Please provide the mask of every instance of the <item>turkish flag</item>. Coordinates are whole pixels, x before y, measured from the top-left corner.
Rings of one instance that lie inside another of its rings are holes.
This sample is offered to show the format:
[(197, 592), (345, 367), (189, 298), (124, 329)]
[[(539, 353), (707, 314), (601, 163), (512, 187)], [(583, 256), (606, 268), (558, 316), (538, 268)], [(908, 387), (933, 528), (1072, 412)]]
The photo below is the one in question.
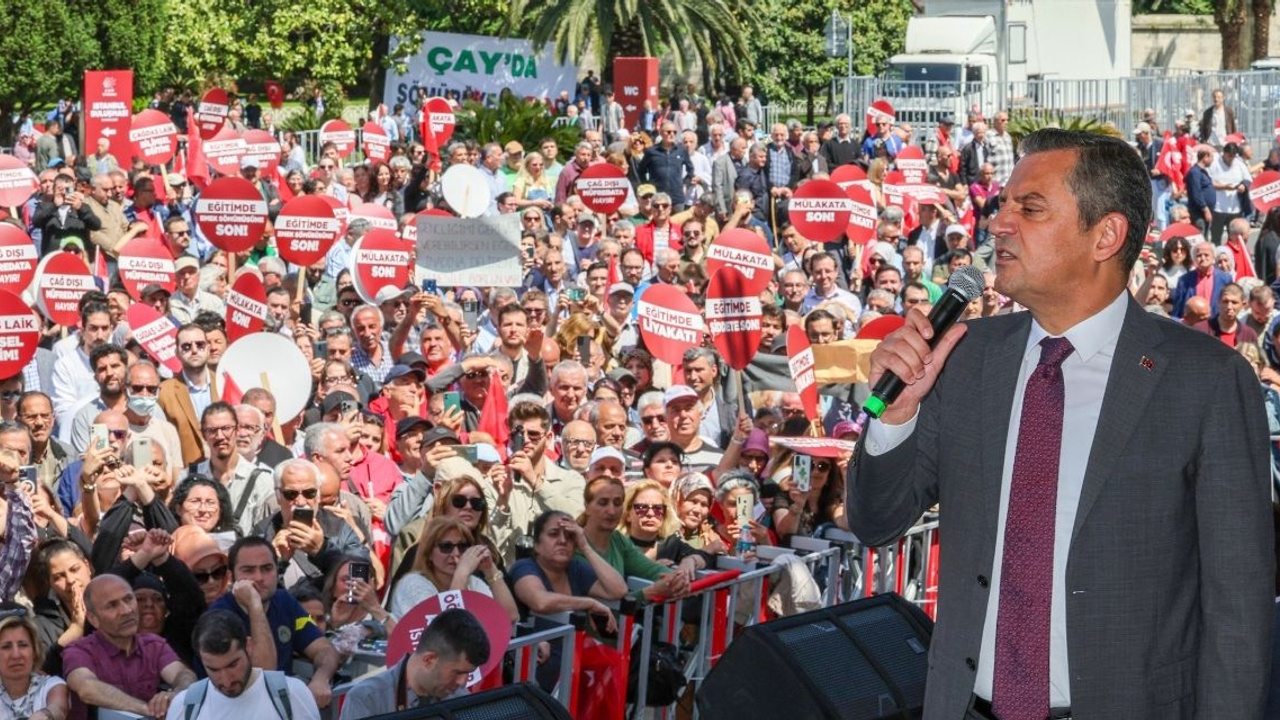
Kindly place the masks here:
[(430, 112), (424, 107), (423, 111), (422, 134), (424, 147), (430, 159), (429, 166), (430, 170), (437, 173), (441, 172), (442, 166), (437, 139), (430, 122)]
[(240, 404), (242, 402), (244, 393), (235, 382), (231, 375), (224, 373), (223, 380), (224, 386), (221, 395), (221, 400), (233, 406)]
[(273, 109), (280, 110), (283, 106), (285, 93), (283, 87), (279, 82), (269, 80), (264, 82), (267, 97), (270, 105)]
[(1167, 130), (1164, 135), (1164, 140), (1161, 151), (1157, 159), (1155, 169), (1166, 177), (1173, 185), (1176, 192), (1182, 192), (1184, 183), (1182, 167), (1184, 158), (1182, 150), (1177, 141), (1173, 140), (1171, 133)]

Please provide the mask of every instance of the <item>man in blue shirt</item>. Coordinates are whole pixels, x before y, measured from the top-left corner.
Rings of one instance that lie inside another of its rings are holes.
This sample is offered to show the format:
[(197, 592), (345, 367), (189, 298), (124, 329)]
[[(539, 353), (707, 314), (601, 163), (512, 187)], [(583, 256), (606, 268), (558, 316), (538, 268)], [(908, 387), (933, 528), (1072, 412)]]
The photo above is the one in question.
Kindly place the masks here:
[[(249, 536), (239, 540), (230, 548), (229, 559), (233, 581), (232, 590), (211, 603), (210, 610), (228, 610), (236, 614), (245, 624), (251, 637), (272, 637), (273, 643), (255, 643), (253, 647), (253, 665), (292, 673), (292, 661), (295, 653), (302, 653), (313, 665), (316, 671), (308, 685), (320, 709), (327, 707), (332, 700), (331, 679), (340, 664), (340, 657), (313, 622), (311, 617), (289, 593), (278, 586), (278, 555), (272, 543), (261, 537)], [(204, 667), (197, 661), (196, 673), (201, 677), (205, 676)]]

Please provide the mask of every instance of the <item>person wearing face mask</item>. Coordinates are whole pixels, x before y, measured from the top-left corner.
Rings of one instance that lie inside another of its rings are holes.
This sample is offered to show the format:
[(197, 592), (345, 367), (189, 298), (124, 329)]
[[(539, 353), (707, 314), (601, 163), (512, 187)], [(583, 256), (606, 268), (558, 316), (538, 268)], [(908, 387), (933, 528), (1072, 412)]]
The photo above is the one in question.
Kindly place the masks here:
[(124, 388), (126, 401), (124, 411), (132, 437), (148, 437), (156, 444), (162, 447), (165, 457), (170, 459), (169, 465), (174, 468), (175, 480), (179, 466), (178, 462), (182, 456), (181, 445), (177, 430), (164, 416), (157, 406), (160, 379), (157, 367), (148, 360), (139, 360), (130, 366), (125, 374)]

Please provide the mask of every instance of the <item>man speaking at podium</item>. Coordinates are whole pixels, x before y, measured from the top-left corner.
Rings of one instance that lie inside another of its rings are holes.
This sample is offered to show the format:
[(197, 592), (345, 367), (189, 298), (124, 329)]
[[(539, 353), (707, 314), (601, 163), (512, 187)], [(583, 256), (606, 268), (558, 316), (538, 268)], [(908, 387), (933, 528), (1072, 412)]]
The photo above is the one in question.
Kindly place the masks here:
[(925, 715), (927, 719), (1074, 720), (1216, 718), (1243, 720), (1262, 717), (1270, 659), (1275, 570), (1270, 502), (1267, 429), (1258, 379), (1243, 358), (1213, 338), (1144, 312), (1125, 289), (1150, 222), (1150, 185), (1141, 158), (1118, 138), (1046, 129), (1028, 136), (990, 227), (995, 243), (996, 289), (1031, 310), (951, 327), (932, 350), (930, 322), (916, 312), (871, 355), (871, 382), (892, 371), (908, 385), (867, 432), (849, 472), (847, 510), (850, 529), (868, 546), (885, 544), (905, 532), (928, 507), (941, 504), (941, 547), (938, 621), (931, 645)]

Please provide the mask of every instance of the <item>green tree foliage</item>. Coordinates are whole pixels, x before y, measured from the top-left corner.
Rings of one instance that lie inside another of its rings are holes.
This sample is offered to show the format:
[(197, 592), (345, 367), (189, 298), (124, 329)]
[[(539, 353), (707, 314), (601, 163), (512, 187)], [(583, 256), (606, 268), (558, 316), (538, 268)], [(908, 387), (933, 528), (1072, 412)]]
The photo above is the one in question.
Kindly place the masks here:
[(169, 4), (167, 0), (112, 0), (105, 2), (79, 0), (76, 18), (88, 19), (95, 32), (100, 49), (100, 61), (102, 69), (133, 69), (135, 96), (146, 97), (159, 88), (162, 70), (161, 59), (165, 40), (166, 17)]
[(5, 0), (4, 12), (0, 13), (0, 145), (10, 145), (13, 139), (12, 113), (52, 104), (57, 98), (79, 94), (84, 70), (94, 65), (99, 57), (99, 47), (91, 32), (91, 27), (74, 14), (64, 3), (41, 0)]
[(1214, 0), (1134, 0), (1131, 11), (1134, 15), (1157, 14), (1171, 14), (1212, 15), (1214, 10)]
[[(824, 0), (762, 0), (757, 6), (763, 31), (753, 37), (754, 71), (751, 77), (755, 87), (772, 103), (807, 100), (809, 117), (812, 123), (815, 97), (826, 93), (832, 78), (845, 75), (847, 68), (847, 58), (827, 58), (824, 48), (824, 30), (833, 6)], [(911, 0), (840, 0), (834, 7), (847, 19), (852, 19), (853, 73), (861, 75), (877, 73), (891, 54), (902, 51), (907, 23), (913, 12)]]
[(504, 144), (512, 140), (518, 141), (525, 147), (537, 147), (544, 137), (554, 137), (561, 148), (572, 148), (580, 138), (580, 129), (564, 126), (553, 128), (553, 119), (542, 104), (530, 104), (512, 94), (508, 93), (501, 96), (497, 108), (489, 108), (469, 100), (457, 114), (455, 138), (463, 140), (471, 139), (480, 142), (499, 142)]
[(510, 35), (529, 37), (538, 48), (551, 43), (559, 61), (579, 60), (592, 48), (607, 80), (611, 77), (613, 58), (620, 56), (666, 56), (672, 59), (679, 73), (687, 75), (693, 58), (685, 48), (690, 47), (703, 66), (704, 83), (740, 78), (751, 71), (751, 39), (758, 28), (752, 3), (738, 3), (731, 0), (511, 0), (506, 30)]

